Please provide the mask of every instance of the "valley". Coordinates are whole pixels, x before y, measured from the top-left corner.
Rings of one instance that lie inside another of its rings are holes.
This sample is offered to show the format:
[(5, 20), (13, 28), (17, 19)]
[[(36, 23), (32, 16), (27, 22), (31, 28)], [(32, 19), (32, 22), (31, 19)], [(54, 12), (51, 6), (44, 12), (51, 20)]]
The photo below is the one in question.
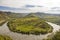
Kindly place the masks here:
[[(60, 26), (49, 22), (46, 23), (50, 24), (53, 28), (53, 32), (51, 33), (46, 34), (42, 35), (44, 34), (36, 35), (31, 34), (29, 35), (23, 34), (10, 31), (7, 25), (8, 22), (7, 22), (1, 26), (0, 27), (0, 34), (2, 35), (6, 35), (10, 36), (13, 40), (43, 40), (43, 39), (48, 37), (48, 35), (52, 35), (51, 34), (56, 32), (59, 31), (60, 27)], [(56, 30), (56, 28), (57, 28), (57, 29)]]
[[(58, 31), (58, 33), (57, 34), (60, 34), (59, 32), (60, 26), (59, 25), (60, 25), (60, 18), (59, 17), (60, 17), (60, 14), (44, 14), (44, 13), (11, 13), (11, 12), (0, 12), (0, 35), (7, 35), (8, 36), (11, 37), (11, 40), (42, 40), (46, 38), (48, 38), (48, 39), (45, 40), (51, 40), (52, 38), (49, 37), (49, 38), (48, 37), (49, 35), (57, 35), (53, 33), (56, 33)], [(57, 37), (58, 37), (58, 36)], [(8, 38), (9, 39), (9, 38)], [(58, 39), (58, 38), (57, 38)], [(1, 39), (2, 40), (2, 39)], [(5, 40), (5, 39), (4, 40)]]

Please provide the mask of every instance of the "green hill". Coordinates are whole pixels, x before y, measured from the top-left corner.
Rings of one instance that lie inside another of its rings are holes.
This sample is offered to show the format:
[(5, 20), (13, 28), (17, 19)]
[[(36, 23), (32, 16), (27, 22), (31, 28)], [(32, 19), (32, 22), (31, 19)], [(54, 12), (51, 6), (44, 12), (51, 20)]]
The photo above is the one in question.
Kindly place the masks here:
[(16, 18), (20, 18), (25, 16), (28, 15), (24, 13), (20, 13), (8, 12), (0, 11), (0, 24), (1, 26), (4, 22), (5, 24), (5, 21), (9, 21)]
[[(60, 14), (50, 14), (37, 12), (38, 13), (33, 13), (29, 14), (29, 15), (33, 15), (32, 14), (37, 16), (44, 20), (46, 20), (46, 21), (54, 23), (60, 25), (60, 17), (59, 19), (60, 15)], [(28, 16), (28, 15), (27, 15), (27, 16)]]
[(52, 27), (43, 20), (38, 17), (37, 17), (34, 15), (29, 15), (31, 16), (27, 16), (23, 18), (20, 18), (12, 20), (9, 22), (8, 23), (9, 29), (14, 32), (25, 34), (38, 34), (36, 35), (41, 34), (45, 34), (51, 32), (52, 32)]
[[(7, 21), (18, 18), (27, 17), (29, 16), (32, 17), (32, 15), (37, 17), (41, 17), (39, 18), (50, 22), (55, 23), (60, 25), (60, 17), (59, 19), (60, 15), (60, 14), (49, 14), (40, 12), (32, 13), (18, 13), (10, 12), (6, 12), (0, 11), (0, 20), (3, 20), (4, 21), (6, 19), (10, 19)], [(0, 24), (3, 22), (0, 21), (1, 23)]]

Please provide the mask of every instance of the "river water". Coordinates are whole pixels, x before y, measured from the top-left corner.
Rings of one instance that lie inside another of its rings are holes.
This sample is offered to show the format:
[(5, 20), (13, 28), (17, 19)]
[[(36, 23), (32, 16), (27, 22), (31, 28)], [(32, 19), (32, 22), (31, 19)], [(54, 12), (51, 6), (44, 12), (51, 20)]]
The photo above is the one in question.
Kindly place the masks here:
[(53, 33), (54, 33), (60, 29), (60, 26), (49, 22), (46, 22), (53, 27), (53, 31), (54, 32), (43, 35), (35, 35), (29, 34), (31, 35), (22, 34), (14, 32), (11, 32), (8, 27), (7, 24), (7, 22), (1, 26), (0, 29), (0, 34), (4, 35), (8, 35), (9, 36), (14, 40), (41, 40), (45, 38), (47, 38), (47, 36)]

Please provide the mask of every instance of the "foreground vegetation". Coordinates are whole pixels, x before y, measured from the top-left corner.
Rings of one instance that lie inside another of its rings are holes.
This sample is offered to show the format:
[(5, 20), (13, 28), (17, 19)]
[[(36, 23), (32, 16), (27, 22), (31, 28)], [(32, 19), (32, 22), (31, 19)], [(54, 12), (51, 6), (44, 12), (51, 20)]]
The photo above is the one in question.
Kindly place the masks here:
[(58, 33), (57, 31), (55, 35), (54, 33), (52, 37), (49, 37), (46, 39), (43, 40), (60, 40), (60, 31), (58, 31)]
[(52, 30), (53, 28), (43, 20), (38, 17), (32, 17), (34, 16), (30, 17), (27, 17), (23, 18), (15, 19), (9, 22), (8, 23), (9, 28), (11, 31), (20, 33), (25, 34), (36, 34), (37, 35), (41, 33), (41, 34), (45, 34), (51, 32), (52, 32)]
[(5, 36), (1, 35), (0, 36), (0, 40), (12, 40), (9, 36), (3, 35)]

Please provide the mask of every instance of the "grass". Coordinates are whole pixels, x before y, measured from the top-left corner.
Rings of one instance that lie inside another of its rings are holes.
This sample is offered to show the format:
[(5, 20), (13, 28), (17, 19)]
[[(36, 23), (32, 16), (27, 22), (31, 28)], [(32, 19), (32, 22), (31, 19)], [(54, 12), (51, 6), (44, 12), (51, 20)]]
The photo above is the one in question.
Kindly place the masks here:
[(5, 20), (1, 20), (0, 22), (0, 26), (1, 26), (7, 21)]
[(12, 40), (9, 36), (3, 35), (5, 36), (1, 35), (0, 36), (0, 40)]
[(56, 34), (52, 34), (52, 37), (47, 37), (49, 38), (43, 40), (60, 40), (60, 31), (57, 31)]
[(11, 20), (12, 21), (8, 22), (8, 26), (11, 31), (20, 33), (25, 34), (37, 34), (35, 35), (41, 34), (45, 34), (51, 32), (52, 32), (52, 30), (53, 28), (43, 20), (37, 17), (25, 17), (27, 18), (22, 18)]
[(50, 22), (55, 23), (59, 25), (60, 25), (60, 16), (50, 16), (48, 17), (49, 16), (43, 18), (43, 19)]
[(8, 18), (6, 14), (5, 13), (1, 13), (0, 11), (0, 26), (4, 24), (7, 20)]

